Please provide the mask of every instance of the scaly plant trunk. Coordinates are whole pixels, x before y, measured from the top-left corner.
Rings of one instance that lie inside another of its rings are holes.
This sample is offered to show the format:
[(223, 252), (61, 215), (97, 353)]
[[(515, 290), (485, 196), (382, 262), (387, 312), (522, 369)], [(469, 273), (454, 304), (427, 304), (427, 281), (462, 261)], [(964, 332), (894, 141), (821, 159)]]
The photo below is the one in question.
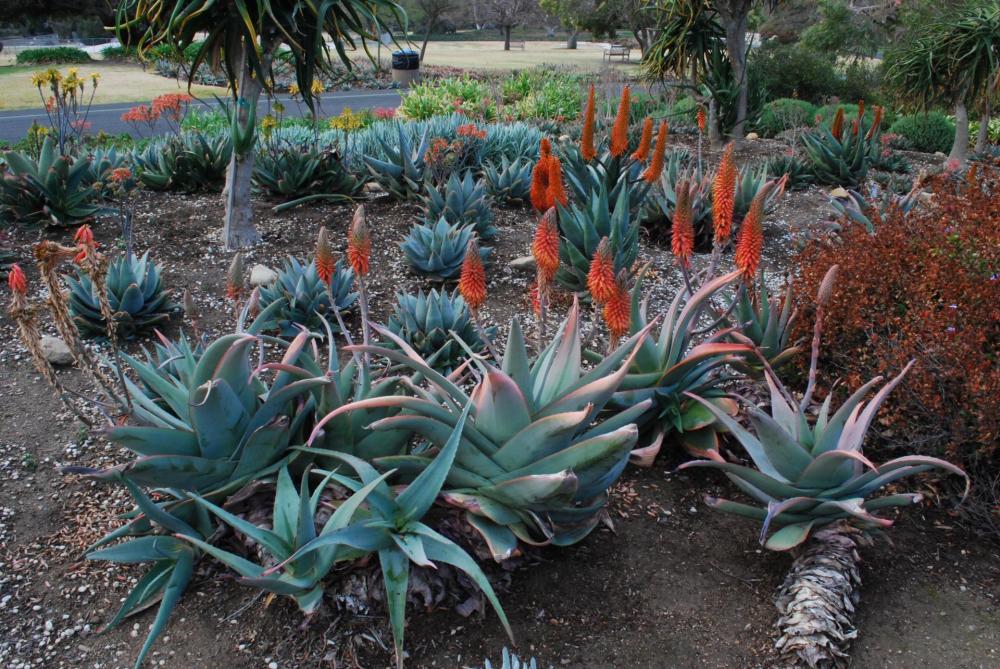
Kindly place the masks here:
[(983, 110), (980, 115), (979, 126), (974, 150), (978, 153), (984, 151), (989, 142), (989, 123), (991, 119), (991, 106), (988, 100), (984, 102)]
[(860, 594), (861, 583), (858, 548), (869, 543), (861, 531), (844, 522), (813, 533), (795, 560), (778, 592), (776, 604), (781, 616), (776, 624), (781, 634), (775, 646), (781, 654), (783, 667), (808, 667), (812, 669), (827, 669), (847, 667), (849, 642), (857, 636), (852, 619)]
[[(251, 187), (254, 164), (254, 150), (240, 157), (234, 149), (227, 173), (226, 182), (223, 192), (225, 206), (224, 239), (227, 250), (234, 250), (257, 243), (261, 239), (254, 225), (251, 198)], [(244, 105), (234, 104), (240, 125), (246, 125), (251, 109), (256, 109), (263, 86), (250, 69), (246, 53), (247, 45), (240, 39), (240, 52), (238, 59), (241, 74), (238, 82), (237, 101), (241, 98), (245, 101)]]
[(710, 98), (708, 108), (708, 114), (707, 125), (710, 147), (714, 150), (718, 150), (722, 148), (723, 144), (721, 133), (719, 129), (719, 123), (717, 103), (714, 98)]
[(959, 99), (955, 105), (955, 136), (952, 148), (948, 157), (948, 162), (957, 161), (960, 165), (965, 163), (967, 156), (969, 140), (969, 126), (968, 111), (965, 103), (963, 99)]
[(579, 31), (574, 29), (569, 33), (566, 44), (566, 49), (570, 50), (574, 50), (578, 48), (578, 41)]
[(734, 78), (739, 85), (739, 92), (737, 100), (736, 121), (729, 134), (732, 138), (738, 140), (744, 138), (745, 120), (747, 114), (748, 96), (748, 82), (745, 75), (747, 55), (746, 38), (748, 16), (746, 11), (738, 11), (735, 7), (744, 3), (730, 1), (735, 8), (723, 15), (725, 32), (726, 47), (732, 66)]

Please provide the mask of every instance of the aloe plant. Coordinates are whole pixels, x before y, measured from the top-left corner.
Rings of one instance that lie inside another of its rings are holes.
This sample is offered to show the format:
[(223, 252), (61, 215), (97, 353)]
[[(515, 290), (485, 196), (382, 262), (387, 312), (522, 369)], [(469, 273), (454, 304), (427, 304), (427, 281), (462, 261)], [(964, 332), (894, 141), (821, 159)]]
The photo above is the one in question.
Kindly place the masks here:
[[(457, 412), (474, 410), (466, 422), (442, 500), (466, 511), (466, 519), (485, 539), (495, 559), (503, 560), (517, 553), (519, 541), (566, 546), (581, 540), (593, 530), (607, 501), (607, 491), (621, 473), (638, 435), (634, 420), (650, 408), (651, 400), (641, 401), (599, 423), (594, 422), (624, 378), (638, 347), (649, 329), (635, 335), (590, 370), (582, 370), (579, 307), (574, 305), (552, 342), (530, 363), (524, 337), (516, 319), (512, 323), (505, 353), (500, 369), (480, 360), (481, 378), (470, 394), (431, 367), (407, 343), (382, 327), (375, 328), (398, 347), (354, 346), (348, 350), (381, 356), (418, 374), (429, 386), (416, 391), (416, 397), (384, 397), (347, 404), (323, 418), (317, 425), (318, 434), (325, 423), (353, 410), (386, 407), (404, 408), (406, 413), (373, 423), (375, 431), (410, 428), (440, 449), (455, 429)], [(415, 451), (403, 456), (376, 458), (373, 463), (384, 472), (396, 468), (405, 479), (425, 470), (432, 462), (427, 451)]]
[[(388, 329), (405, 341), (435, 369), (446, 374), (450, 373), (468, 357), (470, 351), (475, 354), (485, 351), (486, 343), (481, 337), (463, 297), (456, 291), (452, 293), (433, 289), (426, 294), (420, 289), (416, 295), (400, 293), (387, 324)], [(485, 336), (492, 337), (497, 328), (486, 329)]]
[[(409, 265), (416, 273), (434, 280), (443, 282), (458, 279), (467, 247), (475, 232), (473, 225), (451, 224), (446, 218), (442, 217), (433, 223), (415, 224), (406, 238), (400, 245)], [(479, 250), (483, 260), (487, 259), (493, 250), (488, 247), (483, 247)]]
[(528, 203), (530, 199), (531, 177), (533, 163), (525, 158), (519, 157), (513, 160), (503, 156), (499, 166), (488, 162), (483, 169), (487, 192), (498, 204), (521, 204)]
[(398, 200), (411, 200), (420, 198), (426, 191), (425, 155), (428, 147), (428, 136), (426, 130), (415, 147), (400, 124), (397, 128), (398, 143), (394, 146), (379, 136), (378, 141), (388, 160), (382, 160), (366, 155), (363, 159), (372, 176), (386, 191)]
[(483, 180), (473, 180), (472, 172), (468, 169), (461, 178), (454, 171), (440, 190), (432, 184), (427, 187), (427, 194), (424, 200), (425, 216), (427, 221), (436, 221), (443, 217), (450, 223), (464, 226), (469, 225), (473, 227), (480, 239), (492, 239), (496, 234), (496, 229), (492, 226), (493, 215), (486, 197), (486, 189)]
[(17, 151), (9, 151), (2, 155), (8, 169), (0, 172), (0, 214), (11, 221), (26, 224), (42, 224), (58, 226), (74, 225), (88, 220), (101, 210), (95, 202), (100, 193), (99, 188), (90, 178), (92, 166), (88, 157), (74, 157), (60, 155), (54, 142), (48, 136), (43, 143), (37, 161)]
[(365, 181), (354, 176), (346, 165), (343, 156), (335, 149), (318, 149), (283, 143), (260, 152), (254, 164), (254, 182), (257, 187), (269, 195), (284, 201), (276, 210), (280, 211), (306, 202), (318, 200), (349, 201), (360, 194)]
[(355, 278), (352, 269), (344, 264), (343, 259), (336, 261), (329, 284), (325, 283), (318, 275), (315, 260), (307, 264), (291, 256), (286, 261), (273, 284), (260, 289), (260, 306), (264, 309), (281, 299), (282, 304), (273, 314), (272, 327), (278, 329), (282, 336), (295, 336), (301, 326), (320, 333), (326, 322), (326, 315), (332, 311), (331, 297), (338, 310), (345, 311), (352, 308), (357, 301), (358, 293), (351, 291)]
[[(803, 349), (790, 341), (797, 312), (793, 305), (792, 281), (788, 278), (783, 296), (775, 297), (769, 293), (763, 270), (753, 284), (745, 282), (739, 286), (737, 298), (730, 320), (735, 330), (745, 339), (752, 341), (772, 369), (780, 369)], [(741, 361), (735, 361), (732, 366), (750, 375), (759, 378), (763, 371), (763, 366), (756, 356), (751, 356)]]
[(226, 172), (233, 150), (232, 140), (226, 132), (210, 135), (198, 132), (188, 131), (179, 136), (172, 136), (163, 140), (154, 140), (143, 150), (132, 153), (132, 160), (138, 171), (138, 178), (146, 187), (156, 190), (190, 192), (206, 191), (221, 192), (225, 181)]

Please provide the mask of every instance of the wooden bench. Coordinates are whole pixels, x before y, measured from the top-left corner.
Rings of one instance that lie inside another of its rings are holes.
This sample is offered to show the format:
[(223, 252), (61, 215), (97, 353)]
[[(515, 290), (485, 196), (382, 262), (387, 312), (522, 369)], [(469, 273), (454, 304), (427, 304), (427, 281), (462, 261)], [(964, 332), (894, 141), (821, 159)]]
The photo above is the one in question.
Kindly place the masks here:
[(621, 62), (630, 62), (630, 57), (631, 47), (623, 45), (616, 45), (612, 44), (604, 48), (603, 59), (609, 62), (614, 58), (619, 58)]
[(510, 48), (517, 48), (521, 50), (525, 49), (525, 40), (517, 41), (512, 40), (509, 42)]

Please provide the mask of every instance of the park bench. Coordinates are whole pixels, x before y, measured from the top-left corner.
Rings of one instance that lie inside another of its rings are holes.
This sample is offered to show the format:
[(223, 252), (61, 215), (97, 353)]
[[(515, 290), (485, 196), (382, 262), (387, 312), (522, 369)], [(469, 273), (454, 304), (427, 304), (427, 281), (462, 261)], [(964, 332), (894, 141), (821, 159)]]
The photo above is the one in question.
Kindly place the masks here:
[(621, 62), (630, 62), (630, 57), (631, 47), (623, 45), (618, 45), (612, 44), (604, 48), (603, 58), (609, 62), (611, 62), (612, 58), (619, 58)]

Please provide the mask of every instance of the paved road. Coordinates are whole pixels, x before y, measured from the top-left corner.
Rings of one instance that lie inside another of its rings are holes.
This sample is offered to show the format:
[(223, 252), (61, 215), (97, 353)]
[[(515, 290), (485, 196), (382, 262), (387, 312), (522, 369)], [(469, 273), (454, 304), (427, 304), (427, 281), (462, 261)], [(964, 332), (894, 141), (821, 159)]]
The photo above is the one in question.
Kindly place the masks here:
[[(396, 90), (361, 90), (330, 93), (321, 96), (321, 113), (325, 115), (337, 115), (346, 107), (358, 110), (379, 107), (397, 107), (401, 98)], [(121, 120), (121, 115), (140, 102), (127, 103), (112, 103), (92, 106), (87, 120), (91, 125), (90, 133), (94, 134), (103, 131), (109, 134), (127, 133), (138, 136), (132, 125)], [(0, 140), (14, 143), (25, 136), (33, 121), (48, 126), (48, 119), (43, 109), (0, 112)], [(286, 115), (301, 116), (307, 110), (304, 104), (289, 100), (287, 96), (277, 96), (286, 106)], [(200, 99), (193, 108), (204, 109), (215, 109), (215, 99)], [(267, 107), (267, 101), (262, 99), (259, 108), (262, 115)], [(158, 132), (167, 132), (166, 124), (160, 124), (154, 129)]]

